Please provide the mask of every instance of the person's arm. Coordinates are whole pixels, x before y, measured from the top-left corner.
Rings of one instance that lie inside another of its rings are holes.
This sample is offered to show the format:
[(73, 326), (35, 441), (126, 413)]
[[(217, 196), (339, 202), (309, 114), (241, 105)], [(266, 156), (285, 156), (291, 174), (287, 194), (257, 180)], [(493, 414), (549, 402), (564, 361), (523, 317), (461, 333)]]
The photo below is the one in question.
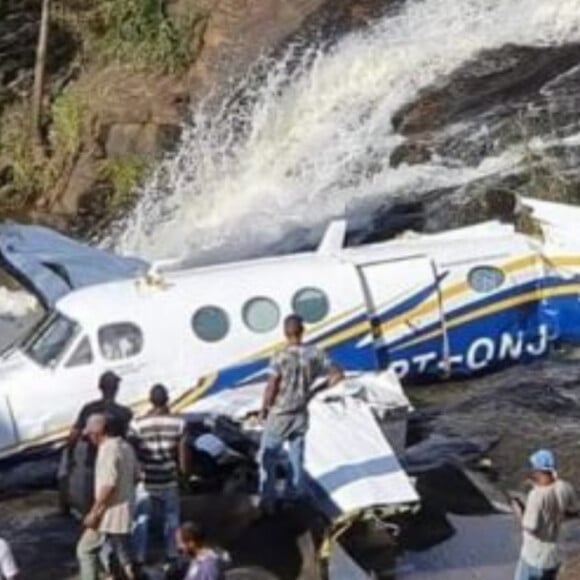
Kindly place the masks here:
[(90, 511), (85, 518), (84, 522), (86, 527), (94, 529), (98, 527), (99, 523), (102, 518), (112, 499), (115, 491), (115, 485), (105, 485), (100, 488), (93, 505)]
[(75, 424), (71, 429), (68, 435), (67, 440), (66, 446), (69, 451), (72, 451), (80, 439), (82, 435), (82, 431)]
[(335, 363), (330, 363), (328, 370), (328, 384), (330, 388), (335, 385), (344, 379), (345, 375), (343, 369)]
[(324, 351), (320, 350), (318, 355), (319, 357), (319, 368), (321, 369), (321, 373), (325, 378), (311, 393), (309, 399), (314, 398), (319, 393), (334, 386), (344, 379), (344, 373), (341, 367), (332, 361)]
[(180, 425), (178, 435), (179, 436), (177, 448), (177, 465), (179, 474), (186, 475), (190, 473), (191, 467), (191, 455), (189, 447), (188, 430), (188, 425), (186, 419), (180, 416)]
[(541, 500), (539, 496), (532, 490), (528, 496), (525, 507), (521, 516), (521, 523), (523, 530), (533, 535), (535, 535), (538, 531), (540, 524)]
[(78, 414), (77, 418), (68, 435), (67, 440), (66, 446), (70, 453), (74, 448), (82, 436), (84, 428), (86, 424), (87, 414), (87, 406), (85, 405)]
[(579, 511), (578, 499), (574, 489), (570, 483), (564, 482), (563, 499), (564, 506), (563, 507), (564, 514), (566, 518), (575, 518), (579, 516)]
[[(102, 483), (97, 491), (93, 505), (91, 509), (85, 518), (84, 522), (86, 527), (96, 529), (104, 513), (109, 506), (113, 498), (118, 480), (117, 454), (110, 450), (106, 450), (105, 457), (99, 457), (97, 461), (97, 469), (101, 472), (97, 475)], [(103, 451), (99, 449), (99, 454)]]
[(183, 433), (179, 439), (178, 448), (178, 466), (179, 472), (183, 475), (188, 475), (191, 470), (191, 453), (189, 447), (188, 438), (186, 433)]
[(267, 387), (265, 391), (261, 410), (260, 415), (261, 420), (265, 420), (268, 416), (269, 411), (275, 402), (280, 390), (281, 378), (281, 374), (273, 374), (269, 379)]

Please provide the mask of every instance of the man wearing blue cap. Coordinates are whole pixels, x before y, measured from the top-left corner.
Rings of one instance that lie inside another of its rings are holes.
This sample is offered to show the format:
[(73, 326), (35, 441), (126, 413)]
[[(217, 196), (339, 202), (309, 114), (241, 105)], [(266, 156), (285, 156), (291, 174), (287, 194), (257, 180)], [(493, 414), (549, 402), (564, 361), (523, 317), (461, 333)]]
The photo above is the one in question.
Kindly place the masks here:
[(536, 452), (530, 457), (532, 490), (529, 495), (524, 509), (516, 503), (514, 508), (520, 517), (523, 531), (523, 539), (520, 557), (514, 580), (555, 580), (560, 566), (560, 560), (557, 543), (562, 521), (567, 515), (571, 515), (577, 511), (575, 492), (569, 484), (558, 478), (555, 455), (550, 451), (543, 449)]

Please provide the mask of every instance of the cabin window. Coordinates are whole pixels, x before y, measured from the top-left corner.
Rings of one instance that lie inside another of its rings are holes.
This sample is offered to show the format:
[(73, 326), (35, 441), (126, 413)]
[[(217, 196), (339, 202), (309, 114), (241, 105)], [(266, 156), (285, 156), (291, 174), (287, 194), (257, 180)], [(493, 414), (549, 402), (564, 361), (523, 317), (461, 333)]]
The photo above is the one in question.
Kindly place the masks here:
[(89, 339), (85, 336), (81, 341), (69, 359), (65, 366), (69, 368), (90, 364), (93, 362), (93, 355)]
[(269, 298), (263, 297), (258, 297), (250, 299), (244, 306), (242, 314), (244, 322), (248, 328), (257, 333), (264, 333), (272, 330), (277, 327), (280, 319), (280, 310), (277, 304)]
[(468, 282), (472, 289), (480, 293), (489, 293), (501, 287), (505, 281), (505, 273), (499, 268), (492, 266), (478, 266), (471, 270), (468, 275)]
[(41, 325), (29, 341), (23, 348), (24, 353), (41, 366), (52, 366), (58, 362), (76, 336), (79, 329), (79, 325), (60, 314), (56, 313), (47, 318), (45, 322)]
[(104, 358), (108, 360), (120, 360), (132, 357), (140, 353), (143, 347), (143, 335), (139, 327), (132, 323), (116, 323), (102, 327), (98, 332), (99, 347)]
[(217, 306), (204, 306), (195, 313), (192, 320), (192, 326), (195, 333), (201, 340), (208, 342), (216, 342), (224, 338), (227, 334), (229, 330), (229, 320), (225, 311)]
[(327, 316), (329, 309), (329, 302), (325, 293), (321, 289), (311, 287), (304, 288), (296, 292), (293, 298), (292, 303), (293, 311), (303, 319), (306, 323), (315, 323), (320, 321)]

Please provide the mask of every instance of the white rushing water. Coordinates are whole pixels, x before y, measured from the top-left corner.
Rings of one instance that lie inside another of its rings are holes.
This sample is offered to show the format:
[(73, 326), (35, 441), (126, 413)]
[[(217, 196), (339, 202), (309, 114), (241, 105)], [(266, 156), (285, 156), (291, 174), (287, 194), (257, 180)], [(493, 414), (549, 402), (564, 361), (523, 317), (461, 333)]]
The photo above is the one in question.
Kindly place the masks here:
[[(190, 255), (200, 262), (255, 254), (299, 227), (315, 237), (330, 217), (356, 214), (359, 207), (368, 210), (393, 198), (407, 198), (435, 188), (467, 183), (482, 176), (508, 171), (518, 162), (520, 152), (514, 150), (470, 168), (437, 160), (414, 166), (389, 167), (389, 155), (404, 139), (392, 130), (391, 116), (421, 91), (486, 49), (498, 48), (509, 43), (540, 46), (580, 40), (580, 0), (407, 0), (401, 10), (363, 31), (347, 35), (327, 51), (321, 48), (300, 57), (305, 62), (288, 73), (284, 62), (275, 63), (258, 86), (254, 86), (253, 104), (232, 114), (200, 107), (192, 112), (193, 124), (186, 126), (178, 152), (164, 163), (146, 188), (143, 199), (115, 243), (118, 250), (151, 258)], [(290, 49), (287, 61), (297, 58)], [(241, 137), (240, 126), (247, 128)]]

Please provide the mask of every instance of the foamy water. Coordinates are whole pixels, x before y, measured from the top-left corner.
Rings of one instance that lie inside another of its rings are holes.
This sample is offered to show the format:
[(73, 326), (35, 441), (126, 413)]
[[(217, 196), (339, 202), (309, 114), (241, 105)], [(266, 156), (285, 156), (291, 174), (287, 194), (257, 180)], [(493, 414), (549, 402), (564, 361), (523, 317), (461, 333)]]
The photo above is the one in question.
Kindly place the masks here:
[[(314, 239), (330, 218), (345, 214), (354, 217), (392, 199), (409, 199), (436, 188), (462, 185), (480, 177), (511, 171), (523, 155), (517, 148), (471, 169), (439, 158), (417, 166), (389, 168), (389, 155), (405, 139), (393, 131), (391, 116), (420, 92), (483, 51), (511, 43), (540, 46), (580, 40), (580, 0), (409, 0), (400, 13), (383, 19), (364, 31), (347, 35), (329, 50), (314, 48), (301, 57), (304, 62), (288, 73), (284, 62), (273, 63), (266, 79), (253, 86), (253, 104), (235, 111), (196, 108), (177, 153), (163, 164), (146, 188), (141, 202), (116, 242), (117, 249), (151, 258), (190, 255), (198, 262), (256, 254), (297, 228)], [(292, 49), (286, 60), (297, 58)]]

